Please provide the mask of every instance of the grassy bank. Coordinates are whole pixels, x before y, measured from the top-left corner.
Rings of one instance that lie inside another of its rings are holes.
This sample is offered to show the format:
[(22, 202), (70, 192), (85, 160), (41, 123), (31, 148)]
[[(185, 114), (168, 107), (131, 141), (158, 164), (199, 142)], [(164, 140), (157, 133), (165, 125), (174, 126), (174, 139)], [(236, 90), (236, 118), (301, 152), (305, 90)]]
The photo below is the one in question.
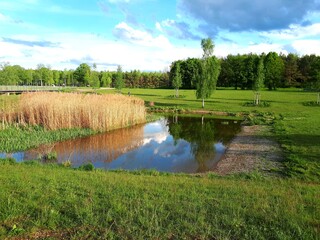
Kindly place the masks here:
[(98, 132), (88, 129), (64, 129), (51, 131), (47, 130), (43, 127), (39, 126), (10, 126), (0, 130), (0, 152), (13, 153), (11, 152), (23, 151), (29, 149), (34, 148), (42, 144), (50, 144), (55, 142), (69, 139), (73, 139), (86, 136), (91, 135)]
[(84, 238), (99, 239), (317, 239), (319, 235), (320, 214), (319, 185), (290, 180), (238, 177), (221, 178), (210, 175), (200, 177), (183, 175), (160, 174), (156, 172), (140, 172), (128, 173), (124, 172), (82, 171), (55, 166), (48, 166), (21, 164), (0, 164), (0, 237), (16, 236), (33, 238), (70, 239), (79, 239)]

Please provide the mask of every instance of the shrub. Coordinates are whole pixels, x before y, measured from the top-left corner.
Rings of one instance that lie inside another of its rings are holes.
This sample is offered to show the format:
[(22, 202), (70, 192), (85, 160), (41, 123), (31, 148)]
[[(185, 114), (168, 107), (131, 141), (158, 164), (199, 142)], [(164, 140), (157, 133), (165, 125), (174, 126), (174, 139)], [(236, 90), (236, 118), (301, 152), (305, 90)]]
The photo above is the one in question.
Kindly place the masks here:
[(85, 164), (84, 164), (78, 168), (81, 170), (88, 171), (93, 171), (94, 169), (94, 165), (90, 162)]

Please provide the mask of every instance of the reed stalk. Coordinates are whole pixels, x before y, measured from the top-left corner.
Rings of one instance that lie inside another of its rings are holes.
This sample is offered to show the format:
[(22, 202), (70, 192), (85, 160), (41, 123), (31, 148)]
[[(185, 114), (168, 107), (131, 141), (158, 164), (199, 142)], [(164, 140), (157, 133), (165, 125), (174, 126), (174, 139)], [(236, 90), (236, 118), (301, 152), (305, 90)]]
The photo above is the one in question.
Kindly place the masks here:
[(121, 128), (145, 122), (146, 112), (143, 100), (137, 98), (120, 95), (103, 95), (67, 93), (60, 93), (40, 92), (38, 93), (25, 93), (21, 95), (18, 106), (15, 109), (15, 112), (12, 107), (6, 114), (2, 114), (2, 121), (11, 124), (16, 123), (23, 125), (40, 125), (49, 130), (53, 130), (71, 128), (89, 128), (98, 131), (108, 131), (114, 129)]

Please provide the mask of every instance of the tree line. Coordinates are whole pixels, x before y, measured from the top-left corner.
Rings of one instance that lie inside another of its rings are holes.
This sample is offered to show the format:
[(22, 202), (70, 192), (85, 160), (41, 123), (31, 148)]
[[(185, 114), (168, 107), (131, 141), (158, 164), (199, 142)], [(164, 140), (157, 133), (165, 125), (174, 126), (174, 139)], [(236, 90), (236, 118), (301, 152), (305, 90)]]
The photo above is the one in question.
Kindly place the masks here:
[(129, 72), (123, 72), (121, 66), (118, 66), (117, 71), (97, 71), (95, 63), (91, 66), (86, 63), (82, 63), (74, 70), (52, 70), (50, 66), (46, 66), (39, 63), (36, 69), (26, 69), (18, 65), (11, 65), (8, 63), (2, 63), (0, 66), (0, 85), (26, 85), (49, 86), (55, 85), (56, 86), (75, 86), (106, 87), (110, 87), (147, 88), (170, 88), (171, 84), (169, 81), (169, 71), (157, 72), (142, 72), (138, 70), (134, 70)]
[[(255, 90), (258, 78), (262, 79), (263, 86), (271, 90), (275, 90), (278, 88), (282, 88), (295, 87), (309, 89), (317, 89), (320, 79), (320, 56), (310, 55), (299, 56), (291, 53), (287, 55), (282, 54), (278, 54), (274, 52), (270, 52), (267, 54), (263, 54), (259, 55), (255, 54), (233, 55), (228, 55), (227, 57), (219, 59), (220, 65), (220, 73), (217, 82), (217, 87), (232, 87), (236, 89), (251, 89)], [(172, 63), (170, 73), (172, 81), (176, 78), (178, 68), (179, 72), (179, 77), (181, 80), (181, 84), (180, 88), (187, 89), (196, 89), (198, 69), (200, 68), (201, 63), (201, 59), (195, 58), (189, 58), (185, 60), (179, 60)]]
[[(134, 70), (129, 72), (122, 72), (122, 69), (115, 71), (97, 71), (94, 63), (92, 67), (85, 63), (80, 64), (75, 70), (53, 70), (49, 67), (39, 63), (36, 69), (26, 69), (18, 65), (11, 65), (7, 63), (0, 64), (0, 85), (35, 85), (80, 86), (103, 87), (117, 87), (117, 80), (120, 73), (123, 82), (120, 87), (137, 88), (154, 88), (197, 89), (197, 84), (203, 80), (198, 77), (202, 68), (201, 63), (204, 60), (200, 58), (187, 58), (189, 59), (176, 61), (171, 64), (170, 71), (154, 72), (142, 72), (138, 70)], [(274, 90), (278, 88), (297, 87), (311, 90), (319, 88), (320, 76), (320, 56), (310, 55), (299, 56), (291, 53), (286, 55), (269, 52), (271, 53), (258, 55), (257, 54), (229, 55), (227, 57), (218, 59), (213, 56), (208, 57), (206, 63), (220, 67), (211, 68), (212, 72), (207, 74), (218, 74), (216, 87), (232, 87), (236, 89), (255, 89), (256, 85), (256, 80), (258, 77), (262, 78), (262, 85), (270, 90)]]

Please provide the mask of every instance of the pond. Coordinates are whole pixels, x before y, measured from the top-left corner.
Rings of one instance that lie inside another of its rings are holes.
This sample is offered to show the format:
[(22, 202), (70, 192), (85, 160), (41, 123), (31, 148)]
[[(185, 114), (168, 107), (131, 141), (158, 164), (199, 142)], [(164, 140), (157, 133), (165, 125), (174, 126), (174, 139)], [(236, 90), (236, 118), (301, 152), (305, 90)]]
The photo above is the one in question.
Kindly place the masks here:
[(18, 161), (25, 161), (35, 159), (42, 155), (53, 151), (57, 153), (57, 160), (59, 163), (70, 160), (73, 167), (77, 167), (91, 161), (96, 168), (111, 169), (142, 170), (140, 169), (154, 169), (158, 171), (173, 172), (196, 173), (212, 170), (221, 158), (226, 150), (226, 146), (241, 129), (241, 121), (237, 120), (223, 119), (217, 119), (209, 116), (203, 117), (192, 117), (179, 115), (173, 116), (162, 117), (158, 120), (153, 122), (128, 128), (116, 130), (106, 133), (57, 143), (50, 145), (42, 146), (31, 150), (10, 154)]

